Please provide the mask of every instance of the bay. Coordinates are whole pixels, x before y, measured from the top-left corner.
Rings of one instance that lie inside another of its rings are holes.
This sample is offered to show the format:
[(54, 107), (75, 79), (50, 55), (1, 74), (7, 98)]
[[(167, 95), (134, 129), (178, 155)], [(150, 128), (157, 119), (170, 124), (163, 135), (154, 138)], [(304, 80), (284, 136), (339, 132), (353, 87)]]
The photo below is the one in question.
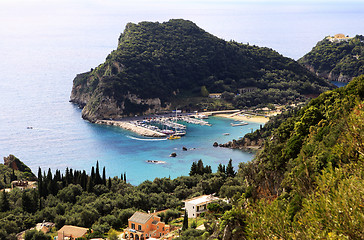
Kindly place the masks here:
[[(13, 154), (29, 165), (35, 173), (40, 166), (43, 170), (72, 168), (89, 170), (99, 159), (100, 167), (106, 166), (107, 175), (112, 177), (127, 172), (127, 178), (133, 185), (147, 179), (151, 180), (157, 177), (174, 177), (188, 174), (192, 162), (201, 159), (215, 171), (219, 162), (226, 164), (231, 157), (235, 168), (242, 162), (250, 161), (255, 155), (244, 152), (212, 147), (213, 141), (224, 142), (239, 137), (260, 126), (253, 123), (238, 129), (230, 127), (230, 120), (215, 118), (209, 119), (213, 124), (212, 128), (188, 125), (188, 135), (180, 140), (174, 141), (144, 141), (132, 139), (138, 136), (117, 128), (94, 125), (82, 119), (80, 109), (68, 102), (72, 86), (72, 81), (76, 74), (87, 71), (103, 62), (108, 54), (117, 47), (117, 39), (128, 22), (153, 21), (167, 21), (172, 18), (180, 18), (189, 19), (205, 30), (223, 39), (269, 47), (274, 49), (286, 56), (297, 59), (310, 50), (317, 42), (326, 36), (341, 33), (350, 35), (363, 34), (362, 22), (364, 22), (363, 3), (359, 1), (205, 1), (137, 1), (59, 0), (50, 1), (32, 0), (1, 0), (0, 8), (0, 157)], [(165, 160), (167, 164), (147, 164), (147, 160)], [(182, 146), (196, 149), (182, 153)], [(177, 152), (177, 158), (168, 158), (170, 152)], [(228, 137), (222, 134), (236, 129)], [(30, 125), (34, 129), (26, 129)]]

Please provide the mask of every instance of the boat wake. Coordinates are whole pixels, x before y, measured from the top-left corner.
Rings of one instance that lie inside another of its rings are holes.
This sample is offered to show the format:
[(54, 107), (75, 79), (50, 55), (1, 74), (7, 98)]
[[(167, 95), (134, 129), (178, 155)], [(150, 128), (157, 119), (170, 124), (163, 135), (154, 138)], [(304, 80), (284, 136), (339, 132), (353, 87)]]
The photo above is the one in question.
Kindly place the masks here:
[(159, 139), (145, 138), (139, 138), (131, 136), (127, 136), (128, 138), (140, 141), (163, 141), (168, 139), (166, 138)]

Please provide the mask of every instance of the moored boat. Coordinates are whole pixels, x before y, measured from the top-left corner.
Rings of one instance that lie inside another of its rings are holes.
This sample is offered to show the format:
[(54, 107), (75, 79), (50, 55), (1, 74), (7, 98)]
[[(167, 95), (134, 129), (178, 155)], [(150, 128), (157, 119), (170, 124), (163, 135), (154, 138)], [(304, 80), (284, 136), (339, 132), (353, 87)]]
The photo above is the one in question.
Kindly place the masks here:
[(182, 137), (174, 135), (170, 135), (167, 139), (170, 140), (174, 140), (179, 139)]
[(241, 126), (248, 125), (248, 123), (246, 122), (239, 122), (237, 123), (231, 123), (231, 126)]

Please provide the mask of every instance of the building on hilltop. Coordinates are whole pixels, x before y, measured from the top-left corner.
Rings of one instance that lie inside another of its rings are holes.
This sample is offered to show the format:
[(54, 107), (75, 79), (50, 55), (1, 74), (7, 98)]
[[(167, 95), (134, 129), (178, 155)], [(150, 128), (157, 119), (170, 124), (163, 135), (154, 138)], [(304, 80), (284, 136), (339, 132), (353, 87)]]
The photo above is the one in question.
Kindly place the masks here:
[(341, 34), (337, 34), (333, 36), (334, 37), (328, 36), (327, 39), (331, 42), (336, 42), (347, 41), (353, 38), (354, 37), (344, 36), (346, 35), (339, 33)]
[(124, 231), (124, 235), (125, 239), (141, 240), (154, 238), (155, 239), (165, 238), (165, 237), (170, 231), (170, 226), (165, 224), (165, 223), (160, 221), (160, 217), (159, 217), (154, 214), (140, 212), (136, 211), (128, 220), (128, 227)]
[(185, 204), (185, 209), (187, 212), (189, 218), (196, 218), (200, 216), (200, 214), (205, 212), (208, 211), (207, 206), (210, 203), (219, 200), (219, 198), (212, 195), (204, 195), (197, 197), (193, 198), (183, 201)]
[(81, 227), (74, 226), (68, 225), (64, 225), (58, 232), (58, 239), (56, 240), (74, 240), (78, 238), (85, 237), (86, 234), (88, 233), (89, 229)]

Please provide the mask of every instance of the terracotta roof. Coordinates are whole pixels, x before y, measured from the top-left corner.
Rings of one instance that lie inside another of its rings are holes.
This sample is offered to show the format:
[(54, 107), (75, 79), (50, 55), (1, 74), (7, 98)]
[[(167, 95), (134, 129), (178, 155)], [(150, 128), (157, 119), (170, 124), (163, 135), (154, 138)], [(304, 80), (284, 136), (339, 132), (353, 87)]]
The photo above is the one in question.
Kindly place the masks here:
[(64, 237), (69, 236), (71, 236), (75, 238), (84, 236), (87, 232), (88, 230), (89, 229), (80, 227), (68, 225), (64, 225), (58, 232), (64, 235)]
[(138, 211), (134, 213), (128, 220), (134, 222), (143, 224), (147, 222), (152, 216), (153, 218), (153, 215), (145, 213), (139, 212)]

